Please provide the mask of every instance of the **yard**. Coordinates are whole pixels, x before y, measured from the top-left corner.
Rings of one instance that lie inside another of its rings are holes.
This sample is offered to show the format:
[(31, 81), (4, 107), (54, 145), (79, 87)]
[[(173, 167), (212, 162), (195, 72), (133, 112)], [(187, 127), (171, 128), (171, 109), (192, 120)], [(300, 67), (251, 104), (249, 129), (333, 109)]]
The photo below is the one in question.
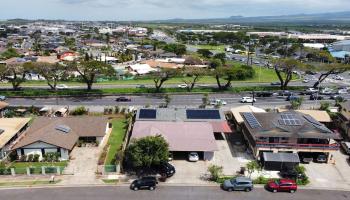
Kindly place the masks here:
[(32, 169), (32, 173), (36, 174), (40, 174), (42, 169), (42, 166), (49, 167), (53, 166), (56, 167), (60, 167), (61, 171), (61, 173), (66, 166), (67, 166), (68, 162), (69, 161), (64, 161), (60, 162), (15, 162), (10, 164), (9, 168), (15, 168), (16, 175), (17, 174), (26, 174), (26, 168), (29, 167)]
[(119, 117), (121, 118), (115, 118), (111, 120), (112, 126), (112, 131), (108, 141), (108, 150), (105, 161), (105, 165), (114, 165), (116, 157), (119, 151), (121, 150), (123, 141), (125, 137), (127, 126), (127, 122), (125, 118), (123, 117)]

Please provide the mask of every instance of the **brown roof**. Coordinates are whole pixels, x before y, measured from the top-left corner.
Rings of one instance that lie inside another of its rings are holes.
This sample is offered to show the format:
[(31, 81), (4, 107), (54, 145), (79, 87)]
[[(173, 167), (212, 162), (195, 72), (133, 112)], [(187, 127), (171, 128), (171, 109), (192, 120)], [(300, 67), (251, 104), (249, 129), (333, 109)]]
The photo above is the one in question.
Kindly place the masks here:
[[(252, 113), (258, 122), (259, 126), (252, 128), (249, 123), (245, 118), (244, 122), (251, 135), (255, 138), (258, 137), (282, 137), (305, 138), (328, 139), (336, 139), (340, 138), (325, 126), (313, 118), (309, 115), (298, 112), (292, 111), (287, 112), (277, 113)], [(299, 120), (300, 124), (298, 125), (287, 125), (281, 122), (283, 121), (282, 115), (286, 114), (293, 115), (293, 118)]]
[[(104, 117), (95, 117), (86, 116), (82, 117), (53, 118), (42, 117), (35, 119), (30, 127), (14, 146), (12, 149), (20, 148), (36, 142), (40, 141), (60, 147), (67, 149), (72, 149), (79, 138), (80, 137), (102, 137), (105, 135), (108, 119)], [(67, 133), (56, 129), (57, 126), (62, 126), (62, 125), (70, 128), (70, 131)]]
[(154, 60), (147, 60), (140, 63), (144, 64), (148, 64), (150, 67), (155, 68), (159, 67), (162, 68), (174, 68), (174, 69), (183, 67), (183, 63), (182, 65), (180, 64), (166, 62), (162, 62)]
[(214, 151), (218, 150), (214, 136), (213, 131), (212, 124), (205, 122), (172, 122), (150, 121), (136, 121), (134, 125), (131, 138), (142, 138), (142, 137), (159, 135), (163, 136), (165, 140), (169, 143), (169, 147), (170, 151)]

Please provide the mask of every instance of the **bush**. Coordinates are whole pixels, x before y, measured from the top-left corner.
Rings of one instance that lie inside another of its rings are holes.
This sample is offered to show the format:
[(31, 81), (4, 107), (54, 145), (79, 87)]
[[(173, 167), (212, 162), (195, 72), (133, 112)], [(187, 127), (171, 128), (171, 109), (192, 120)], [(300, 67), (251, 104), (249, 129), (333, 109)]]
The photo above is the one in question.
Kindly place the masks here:
[(19, 162), (26, 162), (27, 160), (27, 156), (25, 155), (21, 155), (19, 160), (21, 161)]
[(212, 165), (211, 164), (208, 168), (208, 172), (210, 173), (210, 179), (211, 181), (215, 181), (215, 182), (220, 178), (222, 174), (223, 168), (222, 166)]
[(39, 162), (40, 155), (38, 154), (34, 154), (33, 158), (33, 162)]
[(27, 158), (27, 162), (33, 162), (34, 155), (33, 154), (29, 154)]
[(51, 152), (49, 153), (45, 153), (44, 157), (44, 161), (49, 162), (55, 162), (59, 161), (59, 153), (55, 152)]
[(115, 106), (114, 113), (116, 114), (120, 113), (120, 107), (119, 106)]
[(84, 115), (88, 114), (88, 110), (83, 106), (82, 106), (75, 108), (71, 113), (71, 115), (75, 116)]
[(254, 180), (253, 181), (254, 184), (267, 184), (268, 182), (268, 181), (272, 180), (276, 180), (278, 179), (273, 179), (262, 177), (264, 176), (260, 176)]

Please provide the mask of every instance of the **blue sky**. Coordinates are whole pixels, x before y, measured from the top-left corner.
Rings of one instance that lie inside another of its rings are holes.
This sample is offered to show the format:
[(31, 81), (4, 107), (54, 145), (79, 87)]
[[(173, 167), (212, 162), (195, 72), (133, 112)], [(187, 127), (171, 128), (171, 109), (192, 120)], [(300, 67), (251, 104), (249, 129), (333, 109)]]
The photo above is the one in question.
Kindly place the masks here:
[(239, 15), (248, 16), (275, 15), (309, 13), (330, 12), (345, 11), (350, 8), (350, 0), (256, 0), (0, 0), (1, 10), (0, 15), (0, 19), (11, 19), (15, 18), (36, 19), (56, 19), (79, 20), (144, 20), (159, 19), (182, 18), (209, 18), (226, 17)]

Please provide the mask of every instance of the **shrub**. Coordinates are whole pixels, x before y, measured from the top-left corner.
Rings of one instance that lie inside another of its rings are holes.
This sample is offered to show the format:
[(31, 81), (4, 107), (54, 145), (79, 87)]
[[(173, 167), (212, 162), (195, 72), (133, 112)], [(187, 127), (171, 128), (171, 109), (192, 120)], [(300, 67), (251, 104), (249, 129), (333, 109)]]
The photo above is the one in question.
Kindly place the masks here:
[(33, 158), (33, 162), (39, 162), (40, 155), (38, 154), (34, 154)]
[(81, 106), (76, 108), (70, 113), (75, 116), (81, 115), (85, 115), (88, 114), (88, 110), (83, 106)]
[(44, 158), (45, 161), (48, 162), (55, 162), (59, 161), (59, 154), (56, 152), (48, 152), (50, 153), (45, 153)]
[(27, 158), (27, 156), (25, 155), (21, 155), (19, 160), (21, 161), (19, 162), (26, 162)]
[(119, 106), (115, 106), (115, 110), (114, 108), (115, 115), (116, 114), (120, 113), (120, 107)]
[(33, 154), (29, 154), (27, 158), (27, 162), (33, 162), (34, 155)]
[(277, 179), (273, 179), (262, 177), (264, 176), (260, 176), (254, 180), (253, 181), (254, 184), (267, 184), (269, 180), (275, 180)]
[(208, 172), (210, 173), (210, 180), (213, 181), (217, 181), (222, 174), (223, 168), (222, 166), (212, 165), (211, 164), (208, 168)]

